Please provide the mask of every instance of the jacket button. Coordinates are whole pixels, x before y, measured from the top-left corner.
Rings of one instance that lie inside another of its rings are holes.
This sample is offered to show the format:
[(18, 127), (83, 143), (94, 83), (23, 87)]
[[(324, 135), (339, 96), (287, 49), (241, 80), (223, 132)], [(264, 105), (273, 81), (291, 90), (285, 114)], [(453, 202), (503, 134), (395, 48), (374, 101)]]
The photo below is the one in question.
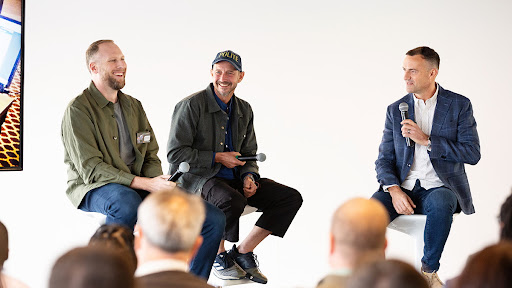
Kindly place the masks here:
[(220, 142), (221, 147), (223, 144), (223, 142)]
[(117, 136), (114, 136), (113, 139), (116, 140), (117, 140)]
[(411, 167), (411, 164), (407, 164), (408, 167)]
[(224, 126), (221, 126), (221, 129), (224, 130)]

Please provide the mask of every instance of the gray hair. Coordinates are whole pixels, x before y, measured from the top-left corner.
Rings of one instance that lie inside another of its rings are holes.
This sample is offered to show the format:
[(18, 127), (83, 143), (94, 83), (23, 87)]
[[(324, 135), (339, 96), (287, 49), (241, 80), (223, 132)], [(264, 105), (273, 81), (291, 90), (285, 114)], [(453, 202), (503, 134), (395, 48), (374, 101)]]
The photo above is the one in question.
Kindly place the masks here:
[(189, 251), (193, 246), (201, 230), (205, 217), (205, 207), (202, 199), (198, 196), (185, 193), (178, 189), (174, 189), (174, 191), (170, 192), (151, 193), (142, 203), (138, 209), (138, 224), (141, 228), (147, 240), (152, 244), (167, 252), (172, 253)]

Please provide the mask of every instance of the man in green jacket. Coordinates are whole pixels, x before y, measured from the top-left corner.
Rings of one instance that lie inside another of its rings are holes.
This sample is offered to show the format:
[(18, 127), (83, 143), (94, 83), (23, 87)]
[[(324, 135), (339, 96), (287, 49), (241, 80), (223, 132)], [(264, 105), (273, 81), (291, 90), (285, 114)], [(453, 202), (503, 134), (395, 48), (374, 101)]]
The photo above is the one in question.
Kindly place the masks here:
[[(246, 74), (242, 70), (241, 59), (239, 55), (229, 50), (218, 53), (212, 64), (212, 81), (207, 88), (184, 99), (177, 104), (174, 111), (168, 143), (167, 157), (170, 164), (170, 172), (175, 172), (181, 162), (189, 162), (190, 171), (182, 176), (180, 186), (192, 193), (199, 194), (207, 201), (220, 208), (226, 214), (226, 229), (215, 260), (213, 272), (218, 277), (225, 280), (247, 278), (260, 283), (266, 283), (267, 279), (260, 271), (253, 251), (258, 244), (271, 234), (282, 238), (302, 204), (302, 198), (299, 192), (294, 189), (265, 178), (260, 178), (256, 161), (240, 161), (237, 157), (241, 155), (256, 155), (257, 145), (253, 124), (253, 113), (250, 104), (235, 96), (234, 90)], [(256, 207), (263, 213), (250, 233), (238, 247), (234, 245), (228, 253), (225, 249), (224, 240), (235, 243), (239, 240), (239, 219), (246, 205)]]
[[(71, 101), (64, 114), (61, 133), (65, 149), (65, 162), (68, 166), (68, 187), (66, 193), (74, 206), (84, 211), (101, 213), (107, 215), (106, 223), (119, 223), (133, 229), (137, 219), (137, 208), (145, 197), (152, 192), (163, 192), (172, 190), (176, 184), (167, 180), (171, 175), (163, 175), (161, 164), (157, 154), (159, 148), (155, 136), (140, 102), (136, 99), (119, 91), (124, 87), (127, 66), (122, 52), (112, 40), (99, 40), (90, 45), (86, 53), (86, 61), (92, 80), (90, 86), (80, 95)], [(191, 271), (197, 275), (208, 278), (224, 228), (225, 220), (222, 211), (205, 202), (207, 214), (210, 221), (204, 223), (201, 235), (205, 240), (191, 266)]]

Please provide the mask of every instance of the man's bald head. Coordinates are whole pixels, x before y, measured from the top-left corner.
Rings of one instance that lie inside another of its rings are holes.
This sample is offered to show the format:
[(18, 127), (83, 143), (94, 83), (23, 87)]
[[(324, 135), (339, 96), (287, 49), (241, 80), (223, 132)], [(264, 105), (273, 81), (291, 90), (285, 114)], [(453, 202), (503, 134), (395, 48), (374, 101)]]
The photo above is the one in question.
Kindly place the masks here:
[(336, 211), (333, 216), (331, 230), (336, 247), (349, 247), (353, 250), (362, 252), (367, 251), (380, 250), (384, 250), (386, 245), (386, 229), (389, 222), (389, 218), (388, 213), (381, 203), (373, 199), (357, 198), (353, 198), (341, 205)]

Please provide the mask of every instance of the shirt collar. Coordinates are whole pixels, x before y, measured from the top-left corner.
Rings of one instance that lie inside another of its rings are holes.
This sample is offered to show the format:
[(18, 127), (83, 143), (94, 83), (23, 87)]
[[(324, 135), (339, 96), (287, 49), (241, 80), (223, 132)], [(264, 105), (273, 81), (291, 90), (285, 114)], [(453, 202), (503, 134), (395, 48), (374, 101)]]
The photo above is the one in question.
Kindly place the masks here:
[(146, 275), (153, 274), (166, 271), (182, 271), (187, 272), (189, 268), (188, 264), (184, 261), (173, 259), (165, 259), (161, 260), (150, 261), (145, 263), (141, 265), (136, 269), (135, 276), (137, 277), (141, 277)]
[[(110, 104), (110, 101), (106, 99), (104, 95), (98, 90), (93, 81), (92, 80), (89, 86), (89, 91), (91, 95), (98, 105), (102, 108), (103, 108), (108, 105), (109, 102)], [(125, 102), (123, 99), (124, 95), (124, 93), (120, 91), (118, 91), (118, 103)], [(130, 102), (126, 102), (126, 104), (130, 106)]]
[(339, 269), (335, 269), (331, 270), (329, 274), (332, 275), (343, 276), (347, 276), (351, 275), (352, 271), (350, 268), (337, 268)]
[(226, 112), (229, 106), (229, 111), (233, 110), (232, 109), (232, 97), (230, 100), (228, 103), (229, 104), (224, 103), (216, 94), (214, 90), (213, 89), (213, 94), (217, 103), (222, 110)]
[(424, 105), (424, 106), (429, 107), (430, 107), (435, 103), (437, 102), (437, 98), (439, 91), (439, 86), (436, 82), (436, 90), (433, 96), (425, 101), (426, 102), (422, 102), (424, 101), (415, 97), (413, 93), (413, 95), (414, 103), (416, 107), (421, 107), (420, 105), (424, 103)]

